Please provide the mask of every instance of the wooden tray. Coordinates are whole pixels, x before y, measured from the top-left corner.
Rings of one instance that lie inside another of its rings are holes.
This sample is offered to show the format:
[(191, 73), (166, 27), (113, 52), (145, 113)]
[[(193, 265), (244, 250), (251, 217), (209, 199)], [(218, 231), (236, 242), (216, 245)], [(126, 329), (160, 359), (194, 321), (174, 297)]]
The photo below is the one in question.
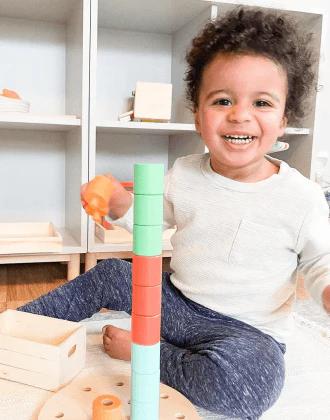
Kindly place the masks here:
[[(106, 229), (102, 225), (95, 223), (95, 233), (102, 243), (132, 243), (133, 239), (133, 235), (125, 229), (116, 225), (112, 225), (113, 229)], [(163, 232), (163, 241), (169, 241), (176, 229), (168, 229)]]
[(27, 254), (39, 252), (45, 253), (54, 252), (59, 252), (62, 250), (63, 242), (62, 236), (56, 230), (53, 224), (49, 222), (41, 223), (32, 222), (34, 223), (0, 223), (0, 254), (19, 254), (23, 253)]
[(78, 323), (12, 310), (7, 310), (0, 315), (0, 378), (23, 383), (48, 390), (57, 390), (76, 376), (85, 365), (86, 345), (86, 327)]

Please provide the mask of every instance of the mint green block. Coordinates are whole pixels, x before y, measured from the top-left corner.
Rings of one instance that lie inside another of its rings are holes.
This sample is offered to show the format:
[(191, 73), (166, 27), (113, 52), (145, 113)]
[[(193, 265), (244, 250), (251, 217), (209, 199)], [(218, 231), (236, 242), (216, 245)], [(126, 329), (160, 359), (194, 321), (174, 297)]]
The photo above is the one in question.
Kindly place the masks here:
[(131, 401), (131, 412), (130, 419), (133, 420), (159, 420), (159, 401), (152, 403), (147, 403), (137, 402)]
[(153, 345), (140, 345), (132, 342), (131, 351), (132, 357), (131, 361), (133, 370), (138, 373), (145, 374), (152, 374), (158, 371), (160, 367), (160, 343)]
[(163, 195), (135, 195), (134, 200), (134, 224), (139, 225), (163, 225)]
[(160, 382), (160, 368), (155, 372), (151, 374), (143, 374), (136, 372), (132, 369), (131, 372), (131, 401), (136, 402), (155, 403), (159, 404)]
[(164, 186), (164, 164), (134, 164), (134, 194), (157, 195), (163, 194)]
[(137, 255), (146, 256), (152, 256), (161, 255), (162, 251), (162, 225), (150, 226), (142, 226), (134, 224), (133, 229), (133, 253)]

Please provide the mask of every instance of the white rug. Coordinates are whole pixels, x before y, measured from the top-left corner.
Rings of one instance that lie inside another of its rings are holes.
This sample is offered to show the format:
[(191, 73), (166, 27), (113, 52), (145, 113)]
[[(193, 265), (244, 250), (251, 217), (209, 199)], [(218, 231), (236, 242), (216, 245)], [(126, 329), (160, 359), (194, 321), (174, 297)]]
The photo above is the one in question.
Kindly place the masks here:
[[(296, 307), (294, 332), (287, 346), (286, 360), (287, 372), (285, 387), (278, 402), (267, 412), (262, 416), (262, 420), (330, 420), (330, 317), (328, 316), (311, 302), (300, 302)], [(96, 315), (85, 322), (88, 329), (86, 370), (104, 374), (108, 371), (112, 373), (129, 373), (131, 364), (109, 358), (102, 350), (102, 342), (100, 333), (102, 326), (109, 323), (124, 328), (130, 328), (130, 320), (125, 313), (110, 312)], [(52, 393), (46, 391), (9, 381), (0, 380), (0, 420), (36, 420), (39, 410)], [(212, 414), (203, 410), (199, 410), (202, 420), (233, 420), (226, 417)]]

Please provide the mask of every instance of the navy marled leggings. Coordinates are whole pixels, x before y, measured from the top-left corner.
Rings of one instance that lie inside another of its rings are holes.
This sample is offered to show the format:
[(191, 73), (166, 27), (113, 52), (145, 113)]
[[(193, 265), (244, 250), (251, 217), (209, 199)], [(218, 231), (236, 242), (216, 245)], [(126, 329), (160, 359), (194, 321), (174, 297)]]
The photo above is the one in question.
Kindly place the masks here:
[[(171, 284), (169, 273), (163, 273), (161, 348), (161, 381), (180, 391), (195, 404), (217, 413), (240, 419), (256, 419), (276, 401), (283, 387), (285, 371), (283, 355), (286, 346), (278, 343), (269, 336), (249, 325), (206, 308), (188, 299)], [(115, 310), (131, 313), (131, 263), (117, 259), (110, 259), (102, 262), (86, 273), (28, 304), (19, 308), (21, 310), (74, 321), (79, 321), (91, 316), (103, 307)]]

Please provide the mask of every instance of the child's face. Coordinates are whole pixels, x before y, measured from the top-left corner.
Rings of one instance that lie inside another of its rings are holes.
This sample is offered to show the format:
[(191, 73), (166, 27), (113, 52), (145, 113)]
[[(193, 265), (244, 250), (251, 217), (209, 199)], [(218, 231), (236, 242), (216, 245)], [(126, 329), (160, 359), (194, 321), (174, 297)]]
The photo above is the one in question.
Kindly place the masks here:
[[(271, 148), (277, 138), (283, 135), (287, 120), (284, 115), (287, 91), (287, 78), (284, 70), (271, 60), (262, 56), (252, 55), (230, 55), (218, 54), (207, 66), (204, 71), (199, 96), (199, 104), (195, 114), (195, 120), (196, 128), (209, 150), (213, 169), (222, 173), (227, 170), (258, 166), (258, 162), (264, 161), (264, 156)], [(229, 136), (253, 136), (242, 140), (232, 138)]]

